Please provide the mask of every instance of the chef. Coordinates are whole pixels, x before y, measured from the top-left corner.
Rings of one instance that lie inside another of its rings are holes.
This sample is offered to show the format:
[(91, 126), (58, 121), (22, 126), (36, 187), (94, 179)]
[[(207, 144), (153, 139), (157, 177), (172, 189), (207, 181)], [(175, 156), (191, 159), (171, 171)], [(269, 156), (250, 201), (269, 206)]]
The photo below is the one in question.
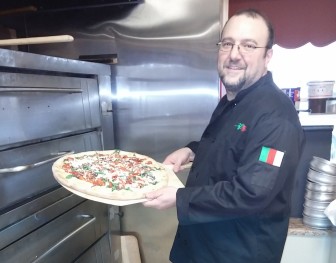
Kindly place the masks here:
[(218, 68), (219, 76), (226, 90), (226, 94), (220, 101), (213, 113), (209, 123), (199, 141), (195, 141), (167, 156), (163, 163), (173, 165), (175, 173), (181, 170), (181, 165), (194, 162), (184, 188), (167, 187), (148, 194), (144, 206), (163, 209), (175, 206), (179, 225), (170, 255), (171, 263), (280, 263), (287, 234), (290, 214), (290, 202), (296, 168), (298, 164), (303, 143), (303, 132), (293, 103), (275, 84), (267, 67), (273, 52), (274, 31), (270, 22), (265, 15), (256, 10), (249, 9), (238, 12), (227, 21), (223, 29), (218, 47)]

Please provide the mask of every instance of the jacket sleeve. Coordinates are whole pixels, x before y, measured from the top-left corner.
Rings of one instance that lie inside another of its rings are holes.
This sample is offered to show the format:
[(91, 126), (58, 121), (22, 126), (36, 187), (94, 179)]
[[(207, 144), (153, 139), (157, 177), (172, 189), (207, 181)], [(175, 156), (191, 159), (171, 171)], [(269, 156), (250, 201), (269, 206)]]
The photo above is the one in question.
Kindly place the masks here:
[(199, 142), (197, 141), (193, 141), (191, 142), (184, 147), (186, 147), (190, 148), (194, 153), (196, 153), (198, 148)]
[[(232, 180), (221, 180), (213, 185), (198, 186), (182, 188), (177, 191), (177, 213), (180, 224), (188, 224), (210, 222), (221, 220), (230, 219), (250, 215), (257, 215), (261, 213), (283, 213), (284, 207), (288, 207), (293, 180), (297, 164), (300, 156), (302, 143), (302, 130), (296, 125), (287, 120), (274, 119), (269, 116), (269, 119), (264, 119), (257, 124), (249, 134), (246, 146), (237, 163), (236, 174), (231, 175)], [(284, 154), (279, 167), (262, 161), (260, 159), (262, 147), (272, 148)]]

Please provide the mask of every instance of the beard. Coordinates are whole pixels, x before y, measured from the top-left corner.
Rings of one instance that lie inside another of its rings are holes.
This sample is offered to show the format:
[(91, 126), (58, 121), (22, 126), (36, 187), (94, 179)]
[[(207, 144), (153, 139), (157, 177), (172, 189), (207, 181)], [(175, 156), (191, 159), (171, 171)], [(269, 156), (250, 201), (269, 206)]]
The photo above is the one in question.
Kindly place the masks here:
[(246, 78), (247, 77), (243, 76), (236, 81), (237, 82), (228, 81), (224, 75), (220, 76), (221, 81), (223, 84), (227, 92), (235, 93), (236, 94), (244, 88), (246, 82)]

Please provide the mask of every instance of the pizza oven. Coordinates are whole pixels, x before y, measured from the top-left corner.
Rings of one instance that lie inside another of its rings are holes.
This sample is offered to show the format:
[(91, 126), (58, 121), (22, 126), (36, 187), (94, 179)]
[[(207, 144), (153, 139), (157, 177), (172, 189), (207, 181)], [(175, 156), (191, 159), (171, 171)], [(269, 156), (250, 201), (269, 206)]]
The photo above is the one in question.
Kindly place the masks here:
[(110, 66), (105, 65), (32, 54), (8, 50), (0, 50), (0, 117), (1, 121), (0, 142), (0, 263), (25, 262), (98, 262), (121, 262), (121, 257), (119, 235), (120, 227), (117, 207), (87, 200), (71, 193), (59, 185), (53, 177), (51, 167), (55, 160), (68, 153), (95, 150), (110, 149), (114, 148), (113, 133), (105, 134), (105, 130), (113, 131)]

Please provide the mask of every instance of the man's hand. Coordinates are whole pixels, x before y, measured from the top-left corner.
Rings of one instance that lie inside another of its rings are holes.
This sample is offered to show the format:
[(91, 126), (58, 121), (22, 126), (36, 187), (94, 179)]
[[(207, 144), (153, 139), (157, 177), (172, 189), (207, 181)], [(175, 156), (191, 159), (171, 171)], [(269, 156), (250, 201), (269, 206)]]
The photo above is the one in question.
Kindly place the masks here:
[(146, 199), (147, 197), (148, 201), (146, 201), (142, 204), (146, 207), (150, 207), (155, 208), (160, 210), (168, 208), (173, 207), (176, 205), (176, 193), (178, 188), (174, 187), (166, 187), (153, 192), (151, 192), (146, 194)]
[(173, 170), (175, 173), (180, 171), (183, 170), (183, 166), (181, 165), (186, 164), (192, 162), (194, 159), (195, 155), (190, 148), (185, 147), (175, 151), (166, 157), (166, 158), (163, 163), (163, 164), (170, 165), (173, 167)]

